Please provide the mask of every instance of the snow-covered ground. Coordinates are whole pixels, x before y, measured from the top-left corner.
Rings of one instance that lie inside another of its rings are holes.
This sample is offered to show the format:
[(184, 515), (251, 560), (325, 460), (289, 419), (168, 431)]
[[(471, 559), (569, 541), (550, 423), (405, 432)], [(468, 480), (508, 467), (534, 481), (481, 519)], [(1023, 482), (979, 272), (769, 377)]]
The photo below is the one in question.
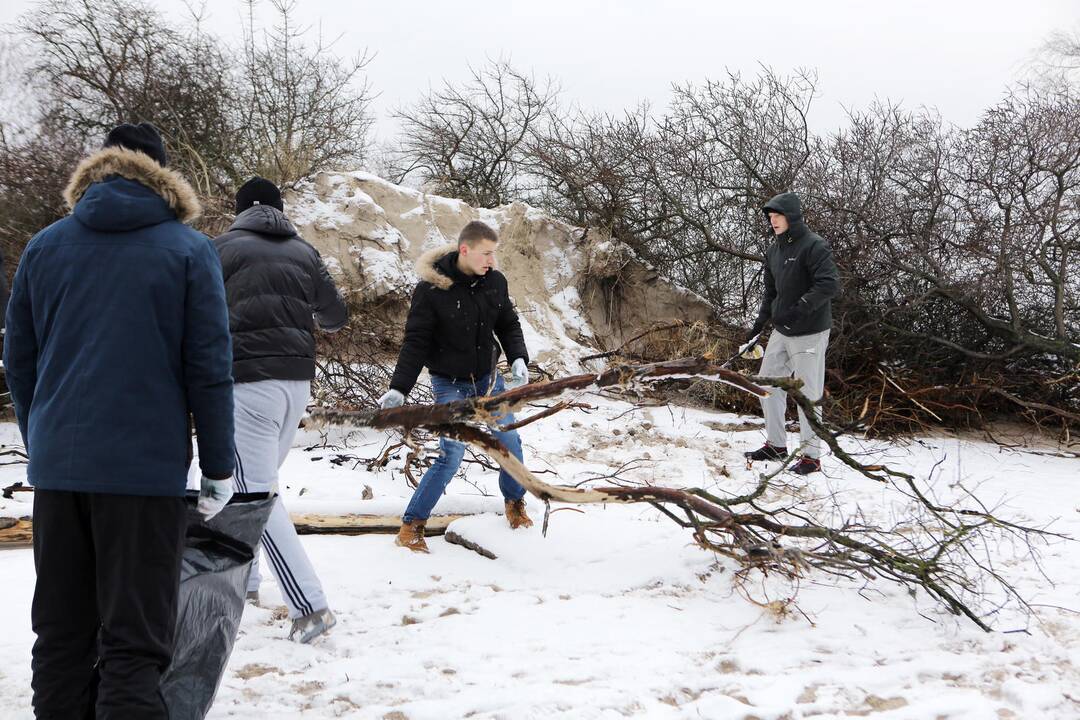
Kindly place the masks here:
[[(264, 579), (262, 607), (248, 609), (211, 718), (358, 718), (426, 720), (461, 718), (723, 718), (772, 720), (810, 718), (1080, 718), (1080, 550), (1074, 542), (1055, 542), (1042, 549), (1041, 566), (1052, 584), (1014, 547), (990, 548), (990, 558), (1038, 608), (1030, 621), (1010, 605), (991, 620), (999, 632), (988, 634), (940, 609), (925, 596), (882, 584), (865, 587), (810, 574), (797, 589), (775, 578), (736, 581), (735, 564), (695, 547), (688, 533), (646, 506), (556, 508), (545, 539), (539, 527), (511, 532), (497, 513), (456, 520), (455, 529), (498, 554), (494, 561), (434, 537), (429, 557), (394, 547), (392, 536), (308, 536), (303, 539), (321, 575), (340, 625), (312, 647), (290, 644), (274, 580)], [(755, 419), (675, 408), (636, 409), (615, 400), (585, 394), (595, 412), (565, 412), (522, 430), (529, 466), (551, 482), (575, 483), (622, 468), (625, 478), (736, 494), (755, 483), (739, 455), (760, 440), (759, 431), (729, 429)], [(932, 484), (943, 492), (960, 480), (1004, 516), (1080, 537), (1080, 461), (939, 436), (896, 447), (848, 439), (848, 446), (926, 477), (937, 462)], [(345, 448), (340, 431), (323, 438), (307, 431), (282, 469), (286, 502), (292, 511), (399, 513), (410, 495), (397, 460), (371, 474), (353, 459), (376, 457), (387, 440), (386, 433), (354, 432)], [(6, 619), (0, 650), (0, 717), (29, 718), (31, 551), (0, 551), (0, 615)], [(892, 511), (881, 488), (826, 457), (824, 474), (803, 481), (801, 488), (829, 486), (843, 506), (886, 519)], [(456, 478), (438, 511), (495, 511), (501, 507), (494, 473), (472, 464), (465, 479)], [(0, 515), (29, 514), (29, 495), (0, 501)], [(20, 468), (2, 468), (0, 484), (18, 480)], [(3, 426), (0, 440), (14, 440), (13, 427)], [(531, 500), (533, 518), (542, 518), (543, 506)], [(375, 497), (360, 499), (366, 484)]]

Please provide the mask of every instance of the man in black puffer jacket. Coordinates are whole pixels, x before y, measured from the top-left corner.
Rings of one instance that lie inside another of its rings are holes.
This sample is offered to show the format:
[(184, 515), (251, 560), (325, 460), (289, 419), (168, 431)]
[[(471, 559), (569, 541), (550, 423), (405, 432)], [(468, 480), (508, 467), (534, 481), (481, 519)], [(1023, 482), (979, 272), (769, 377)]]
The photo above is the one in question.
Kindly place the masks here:
[[(379, 401), (382, 408), (400, 406), (415, 384), (424, 365), (429, 369), (436, 404), (472, 397), (496, 393), (528, 382), (528, 355), (518, 317), (510, 299), (506, 278), (494, 267), (498, 236), (492, 228), (480, 221), (472, 221), (460, 232), (458, 244), (430, 250), (417, 261), (416, 269), (421, 281), (415, 289), (405, 328), (405, 338), (389, 390)], [(417, 552), (428, 552), (424, 537), (424, 526), (437, 501), (456, 472), (464, 455), (464, 444), (447, 438), (440, 438), (440, 455), (423, 477), (404, 514), (397, 544)], [(514, 529), (533, 525), (525, 510), (524, 488), (503, 470), (499, 478), (509, 525)], [(494, 435), (518, 458), (522, 458), (521, 442), (516, 431), (495, 431)], [(512, 381), (507, 387), (495, 366), (499, 352), (496, 335), (512, 368)], [(514, 423), (513, 415), (494, 418), (500, 427)]]
[[(838, 275), (830, 248), (820, 236), (810, 231), (804, 223), (800, 199), (794, 192), (776, 195), (764, 205), (763, 210), (776, 238), (767, 250), (764, 268), (764, 296), (756, 322), (746, 341), (754, 341), (771, 318), (775, 331), (770, 337), (760, 371), (763, 376), (794, 376), (804, 382), (802, 391), (810, 401), (817, 402), (823, 396), (826, 352), (832, 323), (831, 301), (838, 291)], [(785, 424), (786, 392), (774, 387), (768, 397), (761, 399), (767, 430), (767, 440), (763, 448), (745, 454), (749, 460), (772, 460), (787, 457)], [(805, 475), (820, 470), (820, 440), (809, 425), (803, 409), (799, 406), (801, 457), (793, 469), (795, 473)]]
[[(286, 458), (309, 399), (311, 382), (315, 375), (315, 320), (323, 331), (334, 332), (347, 324), (347, 310), (317, 250), (300, 238), (284, 213), (280, 190), (266, 179), (254, 178), (239, 189), (236, 199), (237, 218), (228, 232), (214, 240), (222, 263), (233, 345), (233, 371), (235, 386), (236, 487), (242, 492), (268, 492), (276, 486), (279, 467)], [(282, 503), (276, 502), (261, 541), (293, 621), (290, 638), (305, 643), (326, 632), (335, 622), (320, 583)], [(249, 596), (256, 600), (260, 578), (256, 559), (248, 585)]]
[(215, 239), (225, 277), (233, 340), (234, 382), (241, 383), (271, 379), (290, 380), (312, 380), (315, 374), (315, 318), (321, 330), (333, 333), (345, 326), (348, 318), (347, 310), (318, 252), (297, 235), (295, 228), (282, 212), (283, 204), (278, 188), (263, 178), (252, 178), (237, 193), (237, 216), (229, 231)]

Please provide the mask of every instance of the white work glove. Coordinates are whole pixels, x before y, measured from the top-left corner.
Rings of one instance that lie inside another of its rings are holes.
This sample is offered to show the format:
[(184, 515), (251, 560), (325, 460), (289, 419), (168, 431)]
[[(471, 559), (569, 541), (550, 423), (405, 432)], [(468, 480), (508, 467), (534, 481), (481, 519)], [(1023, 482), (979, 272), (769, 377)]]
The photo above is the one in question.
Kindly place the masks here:
[(203, 475), (200, 482), (200, 491), (197, 506), (198, 512), (203, 515), (205, 520), (210, 520), (223, 509), (234, 494), (233, 480), (231, 477), (221, 480), (210, 479)]
[(526, 361), (522, 358), (515, 359), (511, 366), (511, 380), (506, 386), (508, 390), (514, 389), (526, 385), (529, 381), (529, 376)]
[(760, 345), (756, 342), (757, 338), (756, 337), (738, 348), (738, 357), (754, 360), (760, 359), (763, 355), (763, 350)]
[(377, 400), (380, 409), (385, 409), (399, 407), (403, 405), (405, 398), (401, 392), (395, 389), (391, 389)]

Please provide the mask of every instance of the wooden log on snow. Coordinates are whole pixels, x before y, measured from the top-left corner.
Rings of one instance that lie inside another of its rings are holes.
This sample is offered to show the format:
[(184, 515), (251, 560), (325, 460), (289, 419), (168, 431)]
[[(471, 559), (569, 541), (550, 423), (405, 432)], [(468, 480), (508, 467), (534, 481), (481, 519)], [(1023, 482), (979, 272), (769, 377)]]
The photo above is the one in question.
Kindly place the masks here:
[[(299, 535), (329, 534), (341, 535), (392, 534), (397, 533), (401, 523), (401, 517), (397, 515), (370, 515), (350, 514), (338, 516), (313, 514), (292, 514), (291, 518)], [(26, 548), (32, 546), (32, 521), (28, 518), (8, 518), (0, 517), (0, 549)], [(453, 515), (437, 515), (429, 518), (425, 531), (428, 536), (442, 535), (450, 523), (457, 519), (468, 516), (466, 513)]]
[[(396, 534), (401, 526), (401, 515), (368, 515), (350, 514), (339, 516), (294, 513), (290, 515), (298, 534), (327, 534), (350, 535), (375, 534)], [(443, 534), (450, 522), (468, 515), (434, 515), (429, 518), (425, 527), (425, 534), (429, 536)]]
[(28, 547), (32, 546), (32, 521), (28, 518), (16, 518), (2, 517), (0, 521), (0, 549)]

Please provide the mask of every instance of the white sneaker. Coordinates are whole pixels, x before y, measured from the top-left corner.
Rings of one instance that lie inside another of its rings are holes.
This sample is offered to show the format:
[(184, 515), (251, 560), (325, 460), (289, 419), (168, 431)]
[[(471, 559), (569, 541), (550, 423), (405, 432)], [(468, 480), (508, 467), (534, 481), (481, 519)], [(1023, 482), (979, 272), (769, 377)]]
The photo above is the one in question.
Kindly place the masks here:
[(336, 618), (329, 608), (326, 608), (293, 620), (288, 639), (303, 644), (308, 644), (318, 637), (327, 633), (337, 623)]

